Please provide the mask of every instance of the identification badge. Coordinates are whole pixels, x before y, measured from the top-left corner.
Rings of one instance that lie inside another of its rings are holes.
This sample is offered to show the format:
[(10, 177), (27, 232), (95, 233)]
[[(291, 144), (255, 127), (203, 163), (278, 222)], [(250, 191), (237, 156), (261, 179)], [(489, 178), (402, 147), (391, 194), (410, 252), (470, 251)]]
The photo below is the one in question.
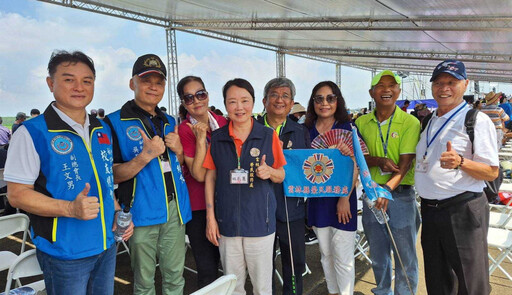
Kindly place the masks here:
[(385, 172), (383, 171), (379, 168), (380, 175), (389, 175), (393, 173), (391, 172)]
[(169, 172), (171, 172), (171, 168), (170, 164), (168, 160), (161, 160), (161, 166), (164, 173)]
[(230, 171), (230, 184), (248, 184), (248, 179), (249, 173), (247, 170), (241, 169), (235, 169)]
[(416, 163), (415, 172), (424, 173), (426, 173), (428, 169), (428, 162), (425, 160), (421, 160)]

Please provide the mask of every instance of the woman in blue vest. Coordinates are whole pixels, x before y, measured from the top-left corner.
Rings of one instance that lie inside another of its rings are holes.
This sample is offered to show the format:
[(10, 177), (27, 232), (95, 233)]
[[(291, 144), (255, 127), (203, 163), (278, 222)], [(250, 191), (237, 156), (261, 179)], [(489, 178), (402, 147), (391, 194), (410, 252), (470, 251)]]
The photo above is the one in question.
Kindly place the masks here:
[(254, 89), (248, 81), (241, 79), (235, 79), (227, 82), (223, 88), (224, 103), (230, 120), (229, 124), (213, 132), (210, 145), (203, 166), (208, 169), (205, 178), (206, 215), (207, 223), (206, 233), (209, 240), (215, 245), (219, 246), (221, 261), (226, 274), (234, 274), (238, 277), (234, 294), (245, 294), (244, 286), (248, 269), (254, 294), (272, 294), (272, 260), (276, 221), (275, 217), (276, 203), (273, 187), (273, 183), (281, 183), (285, 175), (283, 167), (286, 164), (277, 133), (270, 128), (254, 122), (252, 115), (254, 104)]
[[(313, 198), (308, 198), (308, 224), (312, 226), (318, 239), (321, 256), (321, 261), (325, 276), (329, 294), (353, 294), (355, 274), (354, 265), (354, 250), (355, 232), (357, 228), (357, 203), (355, 185), (357, 178), (356, 168), (354, 171), (354, 182), (351, 190), (350, 197), (331, 198), (327, 197)], [(317, 136), (333, 129), (342, 129), (351, 131), (350, 120), (344, 99), (338, 86), (329, 80), (319, 83), (314, 87), (308, 104), (305, 125), (310, 130), (310, 137), (313, 141)], [(348, 146), (339, 147), (343, 154), (349, 154)]]

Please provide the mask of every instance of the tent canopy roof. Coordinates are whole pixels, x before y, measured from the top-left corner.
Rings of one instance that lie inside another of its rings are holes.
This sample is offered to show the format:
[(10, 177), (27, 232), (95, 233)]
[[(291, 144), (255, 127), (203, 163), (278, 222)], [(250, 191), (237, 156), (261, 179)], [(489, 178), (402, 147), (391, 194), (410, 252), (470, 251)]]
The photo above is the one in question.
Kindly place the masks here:
[(378, 70), (387, 68), (413, 73), (430, 74), (437, 63), (448, 58), (455, 58), (465, 62), (470, 80), (512, 82), (512, 1), (508, 0), (441, 0), (435, 1), (413, 0), (312, 0), (304, 1), (282, 0), (172, 0), (82, 0), (41, 0), (48, 2), (116, 16), (225, 40), (300, 56), (366, 69)]

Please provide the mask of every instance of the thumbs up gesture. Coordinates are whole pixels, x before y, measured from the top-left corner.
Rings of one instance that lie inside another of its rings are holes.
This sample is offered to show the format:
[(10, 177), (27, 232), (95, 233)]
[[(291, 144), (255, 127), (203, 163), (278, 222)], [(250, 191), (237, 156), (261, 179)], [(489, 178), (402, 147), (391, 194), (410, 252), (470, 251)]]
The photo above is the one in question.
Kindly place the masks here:
[(441, 153), (440, 161), (441, 167), (445, 169), (456, 169), (460, 164), (462, 160), (462, 159), (457, 152), (453, 149), (450, 141), (449, 140), (446, 144), (446, 152)]
[(272, 168), (266, 164), (266, 155), (263, 155), (260, 161), (260, 165), (259, 166), (256, 170), (256, 176), (260, 178), (261, 179), (269, 179), (271, 176)]
[(68, 202), (68, 213), (71, 217), (76, 218), (82, 220), (90, 220), (96, 218), (99, 212), (100, 205), (97, 197), (92, 196), (88, 196), (90, 188), (90, 184), (87, 182), (84, 188), (77, 196), (74, 201)]
[(148, 159), (150, 161), (155, 158), (162, 154), (165, 150), (165, 146), (164, 142), (161, 137), (157, 135), (155, 136), (151, 139), (149, 139), (145, 132), (139, 128), (139, 132), (141, 133), (143, 141), (143, 149), (142, 154), (144, 154)]
[(183, 148), (179, 137), (178, 130), (178, 126), (176, 125), (174, 129), (174, 132), (169, 132), (165, 137), (165, 146), (170, 149), (176, 154), (178, 155), (183, 153)]

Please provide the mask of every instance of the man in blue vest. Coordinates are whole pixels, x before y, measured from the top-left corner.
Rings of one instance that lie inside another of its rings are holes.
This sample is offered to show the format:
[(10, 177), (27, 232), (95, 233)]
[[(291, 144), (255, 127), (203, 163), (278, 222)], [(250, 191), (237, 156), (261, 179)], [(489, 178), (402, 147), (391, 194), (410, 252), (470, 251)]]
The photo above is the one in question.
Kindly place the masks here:
[[(304, 239), (305, 229), (304, 225), (305, 213), (305, 203), (303, 198), (285, 198), (282, 184), (275, 184), (274, 189), (277, 204), (276, 213), (276, 244), (279, 243), (283, 273), (283, 294), (293, 294), (292, 269), (292, 261), (294, 265), (296, 285), (296, 294), (302, 294), (303, 290), (303, 285), (302, 274), (305, 268), (305, 243)], [(303, 126), (297, 123), (287, 116), (294, 105), (295, 87), (292, 81), (283, 77), (279, 77), (269, 81), (264, 88), (264, 94), (263, 103), (267, 113), (257, 121), (276, 131), (282, 144), (282, 149), (305, 149), (310, 147), (309, 131)], [(288, 208), (288, 214), (286, 214), (285, 203)], [(275, 293), (275, 284), (272, 285)], [(289, 234), (291, 238), (291, 243), (289, 240)], [(290, 243), (292, 252), (290, 254)]]
[[(8, 183), (9, 201), (13, 206), (29, 212), (33, 241), (37, 248), (37, 257), (44, 275), (47, 294), (113, 294), (116, 250), (113, 233), (115, 216), (114, 209), (121, 209), (114, 197), (114, 185), (112, 171), (112, 156), (111, 131), (109, 127), (94, 117), (87, 115), (86, 107), (92, 100), (94, 91), (95, 71), (93, 61), (81, 52), (58, 51), (52, 54), (48, 67), (47, 83), (55, 98), (42, 115), (22, 124), (12, 138), (4, 175)], [(133, 230), (133, 224), (123, 236), (125, 240), (129, 238)]]
[(135, 227), (133, 236), (130, 242), (131, 263), (134, 274), (134, 294), (155, 294), (154, 280), (157, 258), (162, 275), (162, 294), (182, 294), (185, 282), (183, 275), (185, 256), (185, 223), (191, 219), (191, 212), (187, 187), (181, 169), (183, 161), (183, 148), (180, 142), (175, 119), (163, 113), (157, 106), (165, 93), (166, 69), (161, 59), (152, 53), (138, 58), (133, 67), (130, 87), (134, 92), (134, 98), (123, 105), (121, 109), (107, 116), (105, 120), (113, 129), (114, 166), (114, 181), (119, 184), (118, 192), (122, 205), (131, 207)]

